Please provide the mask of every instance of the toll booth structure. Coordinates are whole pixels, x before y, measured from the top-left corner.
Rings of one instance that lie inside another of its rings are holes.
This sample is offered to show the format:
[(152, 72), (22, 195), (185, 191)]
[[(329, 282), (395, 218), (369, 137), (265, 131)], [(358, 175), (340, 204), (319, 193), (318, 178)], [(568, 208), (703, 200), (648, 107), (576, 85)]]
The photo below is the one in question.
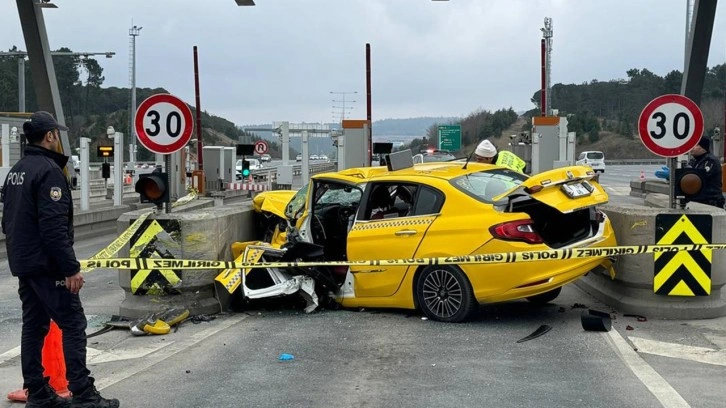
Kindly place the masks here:
[(4, 181), (12, 166), (21, 158), (21, 142), (20, 133), (22, 133), (22, 124), (25, 120), (23, 119), (16, 122), (3, 121), (4, 123), (0, 124), (0, 182)]
[(224, 184), (236, 181), (236, 147), (214, 146), (204, 146), (203, 151), (205, 186), (205, 191), (220, 191), (224, 189)]
[(561, 167), (575, 164), (576, 134), (567, 130), (567, 117), (549, 116), (534, 116), (532, 120), (532, 128), (531, 133), (524, 132), (518, 135), (511, 135), (510, 149), (527, 163), (527, 173), (535, 174)]
[(337, 146), (338, 171), (349, 168), (370, 166), (369, 159), (371, 146), (369, 145), (370, 123), (368, 120), (343, 120), (342, 123), (343, 132), (333, 139)]

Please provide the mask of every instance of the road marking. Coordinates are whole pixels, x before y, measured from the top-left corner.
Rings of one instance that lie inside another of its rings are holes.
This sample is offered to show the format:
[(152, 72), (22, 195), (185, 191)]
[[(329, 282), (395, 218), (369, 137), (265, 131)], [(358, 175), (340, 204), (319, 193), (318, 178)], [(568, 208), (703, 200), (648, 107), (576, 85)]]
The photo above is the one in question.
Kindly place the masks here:
[(636, 337), (629, 337), (630, 341), (632, 342), (639, 352), (673, 358), (684, 359), (707, 364), (726, 366), (726, 351), (713, 349), (704, 347), (681, 345), (676, 343), (670, 343)]
[[(163, 343), (147, 346), (143, 346), (128, 350), (113, 350), (107, 351), (96, 349), (91, 347), (87, 347), (87, 364), (91, 365), (139, 358), (144, 357), (174, 343), (173, 341), (168, 343)], [(0, 364), (17, 357), (21, 355), (21, 348), (19, 346), (0, 354)]]
[(0, 355), (0, 364), (1, 364), (20, 355), (20, 346), (18, 346), (1, 354)]
[(240, 322), (249, 316), (245, 314), (237, 314), (214, 320), (216, 325), (196, 333), (183, 340), (171, 344), (137, 363), (115, 372), (115, 375), (102, 379), (96, 380), (96, 385), (97, 389), (101, 390), (124, 380), (143, 371), (184, 350), (195, 345), (205, 339)]
[(648, 389), (661, 403), (666, 408), (670, 408), (691, 407), (671, 385), (656, 372), (642, 357), (638, 355), (621, 335), (615, 329), (602, 334), (615, 350), (623, 361)]
[(175, 342), (162, 343), (153, 345), (143, 346), (128, 350), (109, 350), (107, 351), (87, 347), (87, 364), (97, 364), (140, 358), (148, 355), (174, 343)]

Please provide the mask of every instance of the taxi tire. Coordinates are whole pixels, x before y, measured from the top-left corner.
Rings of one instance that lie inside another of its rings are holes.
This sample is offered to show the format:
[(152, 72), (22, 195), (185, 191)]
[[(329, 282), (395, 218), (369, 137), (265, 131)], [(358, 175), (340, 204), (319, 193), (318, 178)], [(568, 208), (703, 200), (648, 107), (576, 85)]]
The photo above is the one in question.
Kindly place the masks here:
[[(478, 310), (479, 305), (474, 296), (471, 285), (467, 277), (461, 269), (455, 265), (432, 265), (423, 269), (416, 280), (415, 291), (416, 303), (421, 311), (429, 318), (437, 321), (453, 323), (463, 322), (471, 318), (474, 313)], [(436, 300), (441, 301), (440, 297), (432, 302), (427, 302), (425, 292), (430, 295), (431, 285), (441, 281), (441, 277), (447, 279), (455, 288), (458, 287), (460, 291), (457, 297), (460, 301), (458, 309), (455, 313), (448, 315), (444, 315), (431, 308), (437, 304)]]
[(525, 298), (530, 302), (536, 305), (543, 305), (548, 303), (552, 301), (558, 297), (563, 287), (559, 287), (544, 293)]

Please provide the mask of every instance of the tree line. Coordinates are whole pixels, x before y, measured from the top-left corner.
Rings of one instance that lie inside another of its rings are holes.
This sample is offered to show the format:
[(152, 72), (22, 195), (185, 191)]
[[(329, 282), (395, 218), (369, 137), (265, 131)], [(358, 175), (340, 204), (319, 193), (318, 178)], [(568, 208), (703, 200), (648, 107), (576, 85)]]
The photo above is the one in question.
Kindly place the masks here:
[[(598, 141), (599, 131), (608, 131), (629, 139), (638, 138), (637, 122), (641, 111), (652, 99), (665, 94), (679, 94), (683, 75), (680, 70), (673, 70), (662, 77), (645, 68), (641, 69), (633, 68), (626, 71), (627, 79), (616, 79), (605, 81), (594, 80), (580, 84), (566, 84), (558, 83), (552, 86), (551, 93), (552, 106), (559, 110), (559, 116), (568, 116), (568, 130), (577, 132), (578, 143)], [(721, 64), (707, 69), (700, 106), (704, 116), (706, 135), (711, 135), (715, 127), (723, 127), (724, 119), (724, 97), (726, 89), (726, 64)], [(537, 108), (527, 112), (527, 116), (540, 115), (540, 89), (533, 93), (531, 101)]]
[[(112, 141), (106, 137), (107, 126), (113, 126), (116, 131), (123, 132), (129, 139), (131, 88), (102, 87), (105, 80), (103, 69), (95, 58), (63, 55), (57, 55), (52, 58), (66, 123), (69, 128), (69, 141), (72, 149), (78, 148), (80, 137), (91, 138), (91, 158), (95, 160), (96, 145), (111, 145)], [(249, 140), (255, 141), (259, 138), (243, 131), (230, 121), (203, 111), (201, 117), (203, 128), (203, 140), (205, 145), (229, 145), (237, 142), (241, 136), (249, 136)], [(0, 56), (0, 112), (17, 112), (19, 108), (19, 99), (18, 56)], [(32, 112), (38, 110), (38, 105), (29, 64), (25, 63), (25, 112)], [(152, 95), (159, 93), (170, 93), (162, 88), (136, 88), (137, 104)], [(138, 143), (138, 161), (154, 161), (154, 155)], [(267, 143), (273, 153), (279, 151), (280, 147), (277, 143)], [(72, 52), (69, 48), (63, 47), (55, 51)], [(17, 52), (18, 48), (14, 46), (8, 51)], [(196, 119), (196, 111), (194, 107), (190, 107)], [(128, 150), (123, 153), (128, 160)]]

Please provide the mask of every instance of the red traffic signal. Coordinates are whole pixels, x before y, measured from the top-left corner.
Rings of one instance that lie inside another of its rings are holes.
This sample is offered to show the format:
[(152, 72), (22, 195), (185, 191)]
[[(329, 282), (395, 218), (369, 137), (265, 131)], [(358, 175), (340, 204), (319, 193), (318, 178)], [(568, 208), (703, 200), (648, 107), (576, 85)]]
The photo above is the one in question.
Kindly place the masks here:
[(135, 185), (135, 190), (140, 196), (140, 203), (153, 203), (160, 207), (164, 203), (169, 202), (169, 188), (167, 174), (162, 172), (161, 169), (155, 169), (152, 173), (139, 175), (139, 179)]

